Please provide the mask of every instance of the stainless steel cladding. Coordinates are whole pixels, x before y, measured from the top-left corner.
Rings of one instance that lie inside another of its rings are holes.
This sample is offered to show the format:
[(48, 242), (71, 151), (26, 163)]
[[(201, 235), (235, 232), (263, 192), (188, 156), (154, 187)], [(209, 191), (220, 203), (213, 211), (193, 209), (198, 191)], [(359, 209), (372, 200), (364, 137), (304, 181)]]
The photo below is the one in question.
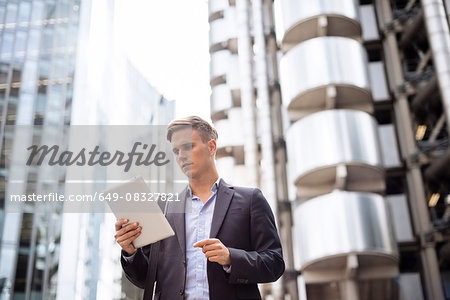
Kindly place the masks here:
[(388, 101), (390, 98), (387, 81), (385, 74), (385, 68), (384, 63), (380, 61), (370, 62), (368, 67), (372, 97), (375, 102)]
[(379, 194), (339, 191), (334, 192), (312, 199), (294, 209), (295, 227), (295, 233), (300, 268), (306, 283), (325, 282), (345, 278), (348, 270), (348, 259), (357, 260), (353, 262), (354, 267), (358, 269), (357, 275), (358, 279), (386, 278), (398, 274), (398, 254), (396, 241), (393, 237), (393, 232), (386, 206), (385, 200)]
[(284, 49), (287, 49), (294, 45), (311, 38), (327, 35), (334, 36), (359, 37), (361, 34), (361, 27), (359, 17), (358, 1), (350, 0), (322, 0), (318, 1), (302, 0), (280, 0), (275, 1), (277, 17), (277, 35)]
[(229, 2), (229, 0), (211, 0), (213, 1), (208, 1), (208, 9), (210, 18), (215, 14), (219, 13), (229, 8), (230, 7)]
[(450, 32), (449, 25), (445, 16), (445, 9), (442, 1), (424, 0), (422, 2), (425, 19), (427, 27), (428, 37), (433, 55), (434, 63), (436, 67), (441, 95), (445, 113), (447, 117), (447, 125), (449, 133), (450, 131)]
[(284, 103), (287, 107), (291, 119), (295, 120), (307, 114), (329, 108), (351, 108), (369, 112), (373, 112), (373, 106), (367, 67), (367, 60), (364, 48), (360, 43), (352, 39), (339, 37), (321, 37), (306, 41), (296, 46), (283, 56), (280, 62), (280, 69), (281, 87)]
[(380, 146), (382, 154), (383, 162), (383, 166), (386, 168), (400, 168), (402, 163), (401, 164), (400, 155), (398, 149), (398, 143), (396, 135), (394, 126), (391, 124), (386, 124), (382, 125), (379, 125), (378, 129), (380, 140)]
[(360, 18), (362, 29), (362, 39), (365, 41), (372, 41), (379, 40), (380, 36), (379, 35), (376, 19), (375, 10), (373, 5), (372, 4), (368, 4), (366, 5), (361, 5), (360, 8)]
[(238, 51), (237, 50), (237, 35), (236, 14), (235, 7), (230, 7), (225, 10), (221, 12), (218, 18), (210, 22), (209, 41), (210, 39), (210, 51), (216, 51), (222, 49), (228, 49), (234, 52)]
[(237, 55), (232, 54), (229, 50), (221, 50), (211, 54), (210, 73), (210, 80), (212, 91), (210, 100), (211, 106), (211, 117), (213, 121), (226, 118), (228, 109), (240, 106), (240, 93), (239, 70), (239, 64)]
[(225, 84), (221, 84), (216, 86), (212, 86), (212, 91), (210, 100), (211, 120), (216, 121), (227, 117), (227, 110), (235, 106), (234, 103), (232, 93), (228, 86)]
[[(289, 176), (296, 186), (298, 197), (312, 197), (329, 192), (336, 188), (341, 188), (353, 191), (382, 192), (385, 187), (384, 176), (376, 122), (372, 116), (364, 112), (349, 110), (329, 110), (312, 114), (296, 122), (288, 129), (287, 135)], [(339, 186), (340, 175), (345, 179), (344, 185)]]
[(225, 157), (230, 156), (234, 157), (237, 164), (243, 164), (244, 160), (244, 148), (244, 133), (241, 126), (242, 122), (242, 108), (230, 108), (227, 113), (227, 119), (219, 120), (215, 122), (215, 126), (217, 130), (220, 134), (217, 143), (217, 158)]
[(239, 64), (237, 55), (233, 55), (230, 51), (226, 50), (221, 50), (223, 51), (218, 51), (211, 54), (210, 75), (210, 80), (212, 87), (219, 84), (226, 83), (231, 90), (240, 89), (239, 78)]

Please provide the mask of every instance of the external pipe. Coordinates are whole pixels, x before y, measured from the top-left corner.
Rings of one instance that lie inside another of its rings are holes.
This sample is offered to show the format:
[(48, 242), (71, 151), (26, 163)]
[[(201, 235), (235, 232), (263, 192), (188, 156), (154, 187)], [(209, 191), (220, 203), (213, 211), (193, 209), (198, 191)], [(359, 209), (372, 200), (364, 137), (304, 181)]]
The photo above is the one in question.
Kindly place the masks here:
[(423, 109), (423, 107), (434, 93), (437, 92), (438, 86), (438, 81), (435, 75), (426, 85), (425, 87), (419, 90), (419, 91), (414, 98), (411, 105), (413, 111), (419, 111), (419, 110)]
[(419, 11), (417, 15), (414, 18), (410, 25), (406, 27), (406, 28), (399, 43), (400, 48), (405, 48), (415, 37), (417, 33), (423, 26), (423, 21), (424, 23), (423, 16), (423, 11)]
[(264, 22), (262, 12), (262, 0), (252, 0), (253, 16), (254, 41), (255, 57), (255, 78), (257, 91), (258, 107), (259, 124), (261, 139), (261, 147), (262, 157), (261, 170), (262, 176), (261, 180), (265, 193), (267, 199), (276, 217), (277, 214), (277, 189), (275, 183), (275, 167), (273, 146), (274, 146), (272, 130), (271, 101), (270, 102), (268, 79), (267, 57), (264, 27)]
[[(256, 86), (257, 90), (259, 124), (261, 139), (261, 150), (262, 154), (261, 169), (262, 176), (261, 180), (261, 184), (264, 188), (265, 195), (278, 222), (278, 209), (277, 192), (275, 172), (275, 164), (273, 147), (274, 147), (272, 127), (271, 104), (269, 93), (267, 57), (266, 45), (264, 27), (263, 11), (262, 0), (252, 0), (254, 43), (255, 55), (254, 53)], [(270, 285), (272, 294), (275, 300), (280, 300), (284, 299), (283, 292), (283, 287), (280, 279), (278, 281)]]
[(450, 133), (450, 36), (449, 25), (447, 21), (444, 5), (442, 0), (421, 0), (422, 4), (428, 36), (432, 52), (440, 89), (443, 106), (447, 119), (447, 124), (449, 135)]
[(444, 155), (432, 163), (426, 170), (424, 176), (425, 174), (425, 179), (430, 183), (434, 185), (441, 183), (443, 178), (447, 178), (450, 177), (450, 172), (449, 168), (450, 164), (450, 151), (447, 151)]
[(449, 24), (450, 24), (450, 0), (445, 0), (445, 7), (447, 19)]
[(269, 95), (272, 107), (272, 131), (274, 143), (278, 145), (274, 146), (275, 168), (275, 182), (277, 189), (277, 193), (278, 205), (282, 205), (277, 214), (280, 234), (283, 247), (283, 255), (287, 271), (282, 278), (284, 290), (289, 295), (291, 300), (299, 300), (297, 279), (294, 261), (294, 249), (292, 236), (293, 220), (292, 221), (291, 203), (289, 199), (287, 173), (286, 166), (287, 162), (286, 149), (286, 144), (284, 141), (284, 130), (282, 110), (283, 108), (279, 86), (278, 59), (278, 47), (275, 34), (274, 5), (273, 1), (267, 1), (267, 22), (263, 27), (270, 31), (266, 39), (266, 46), (268, 58), (268, 73)]
[(258, 147), (256, 131), (256, 120), (255, 101), (253, 85), (252, 58), (252, 49), (250, 33), (249, 12), (249, 7), (248, 0), (236, 0), (236, 5), (238, 28), (238, 53), (240, 77), (241, 103), (243, 118), (243, 127), (245, 139), (244, 145), (245, 155), (245, 165), (248, 171), (250, 185), (258, 186), (259, 180)]

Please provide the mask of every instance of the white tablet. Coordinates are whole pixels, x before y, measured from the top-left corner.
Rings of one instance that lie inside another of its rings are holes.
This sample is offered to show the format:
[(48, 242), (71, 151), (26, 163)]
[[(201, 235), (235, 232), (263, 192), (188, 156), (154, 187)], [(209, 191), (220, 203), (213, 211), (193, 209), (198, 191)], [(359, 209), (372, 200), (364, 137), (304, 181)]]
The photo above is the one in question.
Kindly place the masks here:
[(117, 219), (128, 219), (130, 223), (138, 222), (142, 228), (141, 233), (133, 242), (134, 248), (139, 248), (174, 235), (174, 232), (161, 210), (154, 195), (150, 190), (142, 177), (136, 177), (127, 182), (109, 189), (103, 192), (103, 198), (108, 204)]

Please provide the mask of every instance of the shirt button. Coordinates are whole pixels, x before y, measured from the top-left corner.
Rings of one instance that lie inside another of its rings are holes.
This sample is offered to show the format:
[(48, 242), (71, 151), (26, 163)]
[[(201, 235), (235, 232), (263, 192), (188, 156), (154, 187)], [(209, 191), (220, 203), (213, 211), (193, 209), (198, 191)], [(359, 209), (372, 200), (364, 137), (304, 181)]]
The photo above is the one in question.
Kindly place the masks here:
[(201, 285), (202, 284), (198, 283), (197, 286), (201, 287)]

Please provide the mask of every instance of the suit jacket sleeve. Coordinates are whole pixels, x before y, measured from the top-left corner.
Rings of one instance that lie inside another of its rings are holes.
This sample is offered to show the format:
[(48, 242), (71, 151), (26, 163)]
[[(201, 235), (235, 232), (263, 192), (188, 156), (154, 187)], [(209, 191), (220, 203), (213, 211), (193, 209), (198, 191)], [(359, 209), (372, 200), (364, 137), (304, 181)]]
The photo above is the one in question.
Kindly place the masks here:
[(148, 246), (141, 248), (137, 249), (131, 262), (126, 262), (128, 261), (124, 259), (124, 255), (126, 255), (122, 249), (121, 255), (121, 264), (127, 278), (136, 286), (140, 288), (144, 289), (145, 285), (146, 277), (148, 266)]
[[(127, 260), (123, 257), (127, 255), (122, 249), (121, 254), (121, 262), (122, 268), (125, 274), (129, 281), (139, 288), (144, 289), (146, 281), (146, 277), (148, 269), (149, 254), (151, 245), (148, 245), (137, 249), (132, 260)], [(163, 212), (166, 212), (165, 205), (168, 202), (158, 201), (158, 204)]]
[(255, 189), (252, 194), (250, 206), (250, 221), (251, 243), (253, 251), (246, 251), (241, 249), (229, 248), (231, 260), (231, 270), (229, 282), (234, 284), (253, 283), (262, 283), (276, 281), (283, 273), (285, 269), (285, 265), (283, 260), (281, 243), (278, 235), (273, 214), (269, 205), (259, 189)]

